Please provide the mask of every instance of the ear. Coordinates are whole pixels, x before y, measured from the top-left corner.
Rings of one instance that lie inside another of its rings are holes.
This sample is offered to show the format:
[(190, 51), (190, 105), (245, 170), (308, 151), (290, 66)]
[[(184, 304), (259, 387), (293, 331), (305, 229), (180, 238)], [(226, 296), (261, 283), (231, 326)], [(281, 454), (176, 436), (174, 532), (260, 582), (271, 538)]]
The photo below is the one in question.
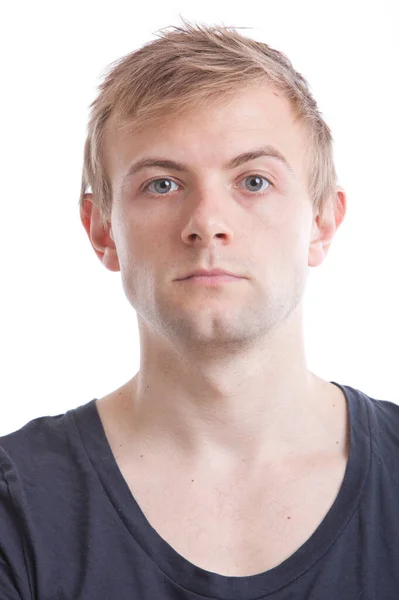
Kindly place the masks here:
[(108, 221), (105, 227), (101, 221), (101, 213), (93, 198), (93, 194), (89, 193), (84, 195), (83, 206), (80, 210), (80, 218), (88, 236), (91, 244), (97, 256), (107, 269), (115, 272), (120, 271), (120, 267), (111, 225)]
[(309, 267), (315, 267), (321, 264), (327, 255), (334, 236), (338, 228), (341, 224), (345, 216), (347, 205), (346, 194), (342, 187), (337, 186), (336, 195), (332, 202), (330, 201), (326, 207), (323, 215), (318, 214), (313, 222), (309, 252), (308, 263)]

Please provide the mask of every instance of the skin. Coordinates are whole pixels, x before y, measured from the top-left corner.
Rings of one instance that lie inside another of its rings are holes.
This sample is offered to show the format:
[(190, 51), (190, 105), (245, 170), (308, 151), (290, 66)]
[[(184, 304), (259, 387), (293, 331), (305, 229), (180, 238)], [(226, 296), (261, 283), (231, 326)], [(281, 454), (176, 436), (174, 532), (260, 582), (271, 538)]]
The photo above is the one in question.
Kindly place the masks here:
[[(339, 389), (308, 371), (304, 348), (302, 304), (309, 268), (322, 264), (346, 211), (346, 194), (340, 186), (323, 222), (313, 212), (307, 188), (308, 165), (303, 150), (307, 134), (302, 124), (294, 120), (289, 102), (267, 84), (239, 91), (231, 101), (213, 104), (178, 118), (165, 119), (163, 126), (120, 132), (110, 126), (105, 139), (106, 168), (112, 185), (113, 199), (111, 221), (106, 228), (101, 227), (99, 211), (91, 194), (86, 194), (81, 219), (96, 255), (108, 270), (121, 272), (124, 291), (137, 315), (140, 340), (140, 370), (131, 380), (96, 403), (114, 448), (124, 446), (120, 461), (133, 462), (145, 452), (158, 459), (159, 468), (173, 457), (177, 464), (191, 465), (190, 476), (199, 475), (207, 464), (206, 477), (249, 476), (261, 465), (280, 463), (294, 452), (314, 456), (328, 449), (345, 457), (346, 413), (344, 397)], [(274, 145), (283, 153), (294, 170), (295, 176), (273, 158), (258, 158), (227, 172), (221, 166), (234, 156), (266, 144)], [(224, 268), (243, 277), (214, 287), (175, 280), (194, 269)], [(187, 172), (151, 167), (123, 181), (131, 163), (145, 156), (169, 158), (187, 164)], [(171, 190), (163, 195), (161, 185), (151, 186), (152, 194), (143, 194), (144, 186), (160, 178), (172, 179)], [(262, 194), (251, 190), (251, 175), (262, 176)]]

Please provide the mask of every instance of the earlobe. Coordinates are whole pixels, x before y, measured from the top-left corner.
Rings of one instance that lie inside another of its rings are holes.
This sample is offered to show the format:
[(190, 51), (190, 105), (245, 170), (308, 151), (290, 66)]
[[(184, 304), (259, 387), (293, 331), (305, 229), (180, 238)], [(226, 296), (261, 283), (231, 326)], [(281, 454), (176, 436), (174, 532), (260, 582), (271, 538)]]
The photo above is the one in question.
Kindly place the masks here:
[(100, 210), (94, 201), (92, 194), (86, 194), (80, 212), (81, 221), (89, 238), (91, 244), (97, 256), (107, 269), (114, 271), (120, 271), (119, 263), (113, 234), (110, 222), (104, 227), (102, 222)]
[(309, 248), (308, 261), (308, 267), (314, 267), (319, 266), (324, 260), (328, 250), (329, 249), (325, 246), (329, 244), (326, 241), (326, 226), (324, 221), (324, 227), (320, 227), (319, 222), (319, 218), (316, 218), (313, 223), (312, 234)]
[(336, 228), (338, 229), (345, 217), (347, 208), (347, 199), (346, 194), (344, 190), (341, 186), (337, 186), (336, 212)]
[(315, 267), (321, 264), (324, 260), (328, 253), (329, 249), (337, 230), (341, 224), (345, 216), (346, 210), (346, 194), (342, 187), (337, 186), (336, 197), (333, 203), (329, 204), (322, 219), (319, 214), (313, 222), (312, 237), (309, 249), (308, 266)]

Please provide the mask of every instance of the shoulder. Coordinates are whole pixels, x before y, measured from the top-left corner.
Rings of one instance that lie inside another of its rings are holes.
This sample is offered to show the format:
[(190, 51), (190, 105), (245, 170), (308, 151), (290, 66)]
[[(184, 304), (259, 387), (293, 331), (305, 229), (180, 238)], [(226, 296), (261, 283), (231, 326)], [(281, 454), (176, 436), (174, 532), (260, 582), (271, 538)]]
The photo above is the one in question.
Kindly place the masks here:
[(366, 411), (372, 421), (384, 422), (386, 420), (392, 418), (395, 420), (399, 420), (399, 401), (394, 403), (393, 399), (377, 398), (368, 394), (361, 390), (346, 384), (340, 384), (335, 382), (331, 382), (338, 386), (344, 391), (345, 395), (353, 410), (357, 412), (359, 408)]
[(399, 452), (399, 405), (391, 400), (373, 398), (366, 395), (366, 401), (369, 413), (370, 432), (374, 442), (378, 442), (381, 447), (385, 446), (388, 449)]
[(54, 416), (44, 416), (33, 419), (17, 430), (6, 435), (0, 436), (0, 454), (3, 465), (12, 460), (17, 465), (22, 468), (26, 461), (31, 468), (39, 457), (42, 461), (50, 450), (56, 446), (61, 446), (65, 444), (66, 432), (66, 413)]
[(54, 480), (54, 472), (56, 471), (59, 479), (67, 471), (73, 469), (73, 464), (76, 460), (76, 456), (81, 450), (81, 438), (75, 422), (75, 411), (86, 411), (93, 401), (82, 406), (54, 416), (43, 416), (35, 418), (16, 431), (0, 436), (0, 475), (5, 479), (12, 482), (18, 479), (32, 489), (38, 485), (49, 483), (53, 486)]
[(370, 438), (372, 448), (374, 453), (380, 456), (390, 457), (395, 460), (395, 465), (399, 457), (399, 404), (389, 399), (377, 398), (351, 386), (345, 385), (346, 394), (352, 410), (352, 427), (357, 429), (358, 433), (362, 433), (366, 436)]
[(390, 432), (395, 435), (399, 434), (399, 404), (391, 399), (379, 398), (369, 395), (362, 391), (346, 386), (352, 394), (356, 396), (359, 402), (363, 402), (368, 412), (370, 427), (376, 429), (382, 428)]

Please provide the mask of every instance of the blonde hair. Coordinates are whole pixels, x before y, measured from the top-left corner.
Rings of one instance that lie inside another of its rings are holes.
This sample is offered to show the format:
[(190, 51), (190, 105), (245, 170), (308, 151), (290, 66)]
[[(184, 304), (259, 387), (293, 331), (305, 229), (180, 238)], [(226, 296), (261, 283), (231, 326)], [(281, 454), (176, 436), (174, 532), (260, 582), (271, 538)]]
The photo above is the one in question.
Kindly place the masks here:
[(102, 153), (105, 132), (111, 121), (121, 127), (128, 125), (142, 128), (163, 120), (167, 116), (176, 116), (196, 107), (203, 106), (208, 102), (234, 94), (237, 90), (267, 82), (278, 90), (290, 101), (295, 119), (301, 120), (307, 130), (307, 144), (305, 151), (308, 156), (308, 193), (314, 209), (324, 218), (324, 211), (328, 203), (335, 199), (337, 178), (334, 164), (331, 131), (323, 119), (304, 77), (294, 69), (288, 58), (282, 53), (266, 44), (243, 36), (232, 27), (192, 24), (183, 19), (183, 27), (176, 26), (159, 30), (157, 39), (109, 65), (108, 72), (99, 87), (99, 94), (90, 106), (91, 111), (85, 144), (82, 181), (79, 205), (83, 208), (84, 196), (90, 185), (95, 203), (99, 208), (103, 225), (109, 222), (112, 208), (112, 190), (105, 168)]

